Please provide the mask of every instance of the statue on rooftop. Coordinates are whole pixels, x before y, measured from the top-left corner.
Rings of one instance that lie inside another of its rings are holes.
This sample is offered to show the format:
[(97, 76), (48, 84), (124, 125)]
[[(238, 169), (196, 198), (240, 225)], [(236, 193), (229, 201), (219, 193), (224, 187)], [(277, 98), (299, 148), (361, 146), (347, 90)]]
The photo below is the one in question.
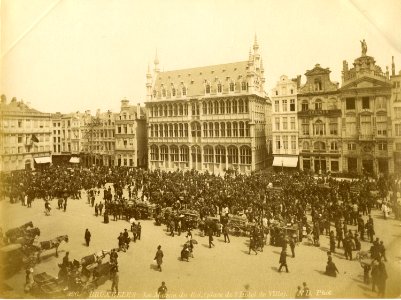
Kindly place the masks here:
[(362, 56), (366, 56), (367, 50), (367, 45), (365, 39), (362, 40), (364, 41), (360, 41), (361, 43), (362, 52)]

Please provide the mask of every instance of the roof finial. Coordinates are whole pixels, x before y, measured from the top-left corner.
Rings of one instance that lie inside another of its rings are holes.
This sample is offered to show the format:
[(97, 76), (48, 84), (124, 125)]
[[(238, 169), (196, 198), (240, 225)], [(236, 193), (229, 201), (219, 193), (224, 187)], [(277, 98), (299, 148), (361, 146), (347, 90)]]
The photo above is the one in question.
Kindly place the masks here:
[(256, 50), (259, 48), (257, 40), (257, 36), (255, 32), (254, 41), (253, 49)]
[(392, 76), (395, 76), (395, 67), (394, 56), (392, 56)]
[(154, 64), (157, 65), (159, 64), (158, 53), (157, 52), (157, 48), (156, 50), (155, 59), (154, 60)]

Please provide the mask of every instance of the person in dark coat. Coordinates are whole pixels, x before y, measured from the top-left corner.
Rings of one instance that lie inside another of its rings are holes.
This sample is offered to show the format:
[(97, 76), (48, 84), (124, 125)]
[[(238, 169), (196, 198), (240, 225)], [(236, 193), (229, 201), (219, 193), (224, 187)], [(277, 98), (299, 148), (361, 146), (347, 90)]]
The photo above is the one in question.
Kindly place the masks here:
[(289, 272), (286, 259), (287, 255), (286, 251), (284, 248), (281, 252), (279, 261), (280, 265), (279, 270), (278, 268), (278, 272), (281, 272), (282, 267), (285, 267), (286, 269), (287, 274)]
[(289, 243), (293, 259), (294, 257), (295, 259), (295, 243), (294, 238), (290, 238)]
[(87, 247), (89, 247), (89, 245), (91, 238), (91, 234), (89, 230), (87, 229), (86, 228), (85, 235), (85, 239)]
[(378, 267), (378, 275), (377, 279), (378, 289), (378, 297), (384, 298), (385, 297), (386, 281), (388, 277), (388, 276), (385, 265), (383, 261), (380, 261)]
[(67, 204), (67, 198), (65, 198), (64, 201), (63, 207), (63, 211), (66, 212)]
[(332, 230), (330, 233), (330, 252), (335, 253), (335, 250), (336, 246), (334, 233)]
[(167, 288), (164, 281), (163, 281), (161, 286), (158, 289), (159, 300), (160, 299), (166, 299), (167, 289)]
[(213, 242), (213, 231), (210, 227), (208, 231), (209, 244), (209, 248), (211, 248), (213, 245), (213, 247), (215, 246)]
[(108, 211), (109, 210), (105, 209), (104, 216), (104, 223), (107, 224), (109, 223), (109, 218)]
[(335, 264), (332, 260), (332, 257), (329, 257), (327, 262), (325, 274), (329, 276), (336, 277), (339, 272)]
[(223, 227), (222, 231), (224, 236), (224, 241), (226, 244), (226, 242), (230, 243), (229, 232), (228, 226), (226, 223)]
[(157, 252), (156, 252), (154, 260), (156, 260), (157, 265), (160, 272), (162, 271), (161, 264), (162, 266), (163, 261), (163, 257), (164, 255), (162, 249), (161, 251), (161, 247), (160, 244), (157, 248)]
[(99, 214), (102, 215), (102, 211), (104, 206), (102, 202), (100, 202), (98, 206)]
[(97, 218), (98, 214), (98, 204), (95, 204), (95, 215)]
[(137, 239), (140, 240), (141, 238), (141, 230), (142, 228), (140, 222), (138, 222), (137, 227)]

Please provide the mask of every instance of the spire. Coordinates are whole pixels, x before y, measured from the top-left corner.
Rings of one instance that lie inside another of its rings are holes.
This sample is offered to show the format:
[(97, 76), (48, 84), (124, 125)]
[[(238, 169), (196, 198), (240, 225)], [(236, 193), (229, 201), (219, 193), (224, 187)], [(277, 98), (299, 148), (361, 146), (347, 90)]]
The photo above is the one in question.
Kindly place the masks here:
[(254, 51), (256, 51), (260, 48), (259, 47), (257, 40), (257, 37), (256, 32), (254, 38), (254, 43), (253, 47)]
[(395, 67), (394, 56), (392, 56), (392, 76), (395, 76)]
[(261, 59), (260, 67), (262, 74), (264, 72), (263, 59), (262, 57)]
[(158, 64), (159, 66), (159, 61), (157, 52), (157, 48), (156, 51), (156, 53), (154, 61), (154, 71), (155, 73), (159, 73), (160, 71), (159, 67)]

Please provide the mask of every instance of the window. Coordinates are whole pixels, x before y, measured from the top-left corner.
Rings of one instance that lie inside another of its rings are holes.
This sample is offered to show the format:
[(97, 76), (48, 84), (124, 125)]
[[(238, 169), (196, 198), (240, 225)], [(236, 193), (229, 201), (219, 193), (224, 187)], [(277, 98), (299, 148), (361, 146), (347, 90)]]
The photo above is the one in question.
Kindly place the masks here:
[(202, 114), (205, 115), (207, 114), (207, 106), (206, 102), (203, 102), (202, 105)]
[(307, 118), (303, 118), (301, 122), (302, 122), (302, 134), (305, 135), (309, 135), (309, 120)]
[(234, 92), (235, 88), (235, 84), (232, 82), (230, 82), (229, 87), (230, 92)]
[(397, 136), (401, 136), (401, 124), (395, 124), (395, 135)]
[(356, 149), (356, 144), (354, 143), (348, 143), (348, 150), (351, 151), (355, 151)]
[(176, 146), (171, 146), (171, 161), (176, 162), (180, 161), (179, 160), (179, 154), (178, 147)]
[(220, 135), (221, 137), (225, 137), (225, 123), (221, 123), (220, 126)]
[(283, 112), (287, 112), (287, 101), (288, 100), (284, 99), (282, 101), (282, 110)]
[(180, 161), (183, 162), (189, 162), (189, 148), (186, 146), (182, 146), (180, 149)]
[(331, 118), (330, 117), (329, 122), (330, 135), (337, 135), (338, 133), (338, 127), (337, 118)]
[(293, 135), (291, 137), (291, 148), (292, 150), (296, 150), (297, 146), (296, 148), (296, 137), (297, 136)]
[(331, 142), (330, 146), (330, 150), (335, 151), (339, 150), (338, 149), (338, 145), (337, 142), (333, 141), (334, 142)]
[(325, 135), (325, 127), (324, 123), (320, 120), (319, 120), (315, 122), (314, 127), (314, 135)]
[(234, 99), (232, 105), (232, 113), (236, 114), (237, 112), (237, 100)]
[(244, 113), (244, 104), (243, 99), (240, 99), (239, 101), (238, 112), (240, 113)]
[(401, 143), (396, 143), (395, 145), (396, 151), (401, 151)]
[(23, 121), (22, 120), (18, 120), (18, 127), (21, 128), (22, 128)]
[(172, 91), (172, 96), (175, 97), (176, 95), (176, 90), (173, 86)]
[(210, 94), (211, 91), (210, 84), (206, 84), (205, 94), (206, 92), (206, 94)]
[(362, 109), (368, 109), (370, 108), (369, 97), (362, 97)]
[(174, 131), (173, 130), (174, 128), (173, 124), (169, 124), (169, 137), (173, 137), (174, 135)]
[(213, 127), (213, 123), (209, 123), (209, 137), (213, 137), (214, 135)]
[(23, 142), (23, 138), (22, 135), (18, 135), (18, 143), (22, 143)]
[(187, 92), (187, 91), (186, 87), (182, 87), (182, 95), (185, 96), (186, 96)]
[(377, 130), (377, 134), (379, 135), (386, 136), (387, 134), (387, 117), (385, 116), (377, 116), (376, 120)]
[(188, 137), (188, 125), (186, 122), (184, 125), (184, 136), (187, 137)]
[(314, 151), (324, 151), (326, 147), (324, 146), (326, 146), (324, 142), (315, 142), (314, 145)]
[(192, 115), (197, 116), (198, 116), (200, 112), (199, 105), (198, 103), (193, 102), (191, 106), (192, 108)]
[(250, 135), (250, 126), (249, 122), (246, 122), (245, 127), (245, 136), (249, 137)]
[(346, 117), (346, 131), (347, 135), (355, 135), (356, 133), (356, 118), (354, 117)]
[(394, 107), (394, 115), (396, 119), (401, 119), (401, 107)]
[(379, 143), (378, 146), (378, 150), (385, 151), (383, 150), (387, 150), (387, 143)]
[(280, 119), (281, 118), (277, 117), (275, 119), (275, 130), (278, 130), (276, 131), (280, 130)]
[(280, 136), (276, 136), (276, 142), (275, 140), (276, 145), (276, 149), (279, 150), (281, 149), (281, 140)]
[(226, 105), (226, 113), (229, 114), (231, 113), (231, 101), (229, 100), (227, 100)]
[(159, 150), (157, 146), (153, 145), (152, 144), (150, 151), (151, 149), (151, 160), (156, 161), (154, 160), (159, 160)]
[(252, 160), (252, 156), (251, 149), (248, 147), (241, 147), (240, 150), (240, 162), (241, 164), (245, 164), (250, 165)]
[(191, 149), (192, 162), (196, 163), (200, 163), (201, 161), (201, 150), (199, 146), (193, 146)]
[(168, 127), (168, 125), (166, 124), (164, 124), (164, 136), (167, 137), (169, 136)]
[(355, 108), (355, 98), (346, 98), (346, 109), (349, 110), (354, 110)]
[(226, 135), (227, 137), (231, 137), (231, 123), (229, 122), (227, 122), (226, 127)]
[(162, 97), (166, 97), (166, 89), (164, 88), (162, 88)]
[(364, 135), (371, 135), (372, 133), (372, 127), (371, 120), (371, 116), (362, 116), (360, 117), (361, 123), (361, 134)]
[(238, 149), (236, 147), (232, 146), (228, 148), (228, 163), (231, 164), (238, 164)]
[(276, 89), (275, 94), (276, 95), (278, 95), (278, 91)]
[(238, 135), (238, 124), (239, 123), (235, 122), (233, 124), (233, 137), (237, 137)]
[(179, 106), (179, 115), (182, 116), (183, 114), (183, 105), (181, 104), (179, 104), (178, 108)]
[(170, 103), (168, 106), (168, 116), (172, 116), (173, 111), (172, 106)]
[(296, 129), (295, 118), (296, 117), (291, 117), (290, 120), (290, 128), (291, 130), (295, 130)]
[(207, 145), (204, 149), (204, 162), (207, 163), (213, 163), (214, 161), (214, 152), (212, 147), (208, 146)]
[(306, 101), (302, 102), (302, 108), (301, 106), (302, 111), (308, 111), (309, 107), (308, 109), (308, 103), (309, 102)]
[(169, 161), (169, 152), (167, 146), (161, 146), (160, 151), (161, 157), (159, 158), (163, 161)]
[(283, 130), (288, 130), (288, 118), (287, 117), (283, 117), (283, 124), (282, 122), (283, 126)]
[(316, 100), (315, 103), (315, 110), (322, 110), (322, 101), (320, 100)]
[(320, 79), (316, 78), (314, 81), (315, 92), (316, 91), (321, 91), (322, 89), (322, 84)]
[(225, 112), (225, 104), (223, 100), (221, 100), (220, 103), (220, 114), (224, 114)]
[(283, 138), (283, 148), (284, 150), (288, 150), (288, 136), (284, 135)]
[(208, 112), (209, 114), (213, 114), (213, 102), (211, 101), (209, 101), (208, 106)]
[(302, 145), (303, 149), (303, 151), (309, 151), (309, 142), (305, 141), (304, 141)]
[(215, 122), (217, 123), (214, 123), (215, 131), (215, 137), (219, 137), (219, 123)]
[(203, 135), (204, 137), (208, 137), (208, 123), (203, 123)]
[(181, 122), (179, 125), (179, 137), (183, 137), (184, 136), (183, 129), (183, 125)]
[(279, 112), (279, 100), (275, 100), (275, 112)]
[(246, 82), (242, 82), (241, 85), (241, 87), (242, 91), (246, 91), (247, 90), (247, 86)]
[(222, 93), (222, 87), (221, 83), (218, 83), (217, 87), (217, 91), (218, 93)]
[(334, 160), (329, 163), (331, 164), (330, 167), (332, 168), (330, 168), (332, 172), (338, 172), (339, 170), (339, 161), (334, 161)]
[(216, 156), (215, 154), (216, 163), (225, 163), (226, 161), (226, 152), (224, 147), (222, 147), (218, 146), (217, 148), (216, 146)]
[[(295, 99), (290, 99), (290, 111), (295, 111)], [(292, 91), (291, 89), (291, 93), (292, 95)]]

